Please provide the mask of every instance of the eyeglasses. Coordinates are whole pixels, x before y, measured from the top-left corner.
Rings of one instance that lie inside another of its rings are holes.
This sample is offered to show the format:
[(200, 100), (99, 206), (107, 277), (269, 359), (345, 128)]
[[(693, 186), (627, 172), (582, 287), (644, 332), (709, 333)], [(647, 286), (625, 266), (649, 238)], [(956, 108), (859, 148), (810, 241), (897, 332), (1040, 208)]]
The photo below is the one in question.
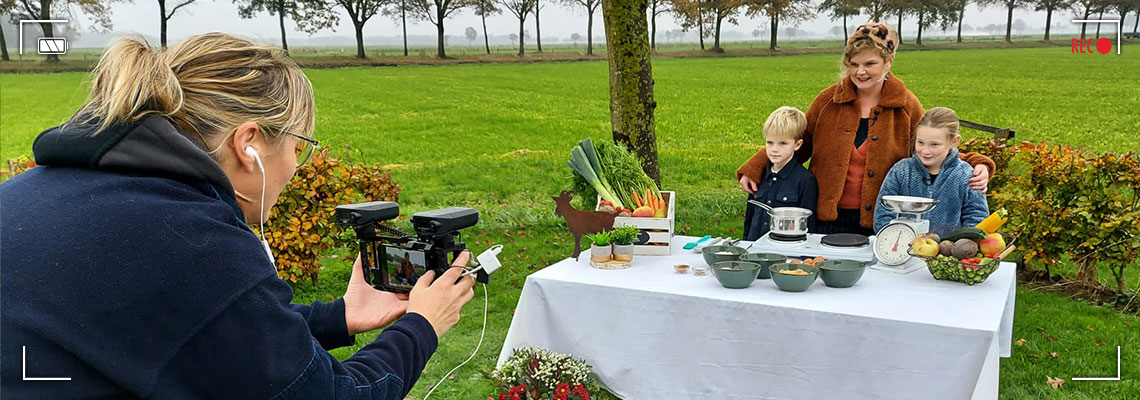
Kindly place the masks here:
[(287, 132), (284, 133), (288, 135), (300, 139), (295, 150), (295, 155), (296, 153), (298, 167), (305, 165), (312, 157), (315, 152), (320, 146), (319, 142), (317, 140), (307, 137)]

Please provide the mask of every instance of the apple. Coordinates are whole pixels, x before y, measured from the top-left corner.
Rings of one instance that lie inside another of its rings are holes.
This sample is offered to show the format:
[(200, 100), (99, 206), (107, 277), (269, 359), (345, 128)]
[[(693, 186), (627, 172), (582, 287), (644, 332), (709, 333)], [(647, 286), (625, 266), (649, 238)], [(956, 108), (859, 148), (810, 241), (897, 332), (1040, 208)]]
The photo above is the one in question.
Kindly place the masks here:
[(653, 217), (654, 213), (653, 209), (647, 206), (641, 206), (634, 210), (632, 214), (633, 217)]
[(985, 238), (979, 241), (979, 248), (983, 254), (995, 254), (999, 253), (1005, 249), (1006, 245), (1002, 236), (997, 233), (991, 233)]
[(935, 242), (931, 239), (926, 237), (918, 239), (913, 247), (913, 251), (915, 254), (927, 257), (933, 257), (938, 255), (940, 250), (938, 243)]

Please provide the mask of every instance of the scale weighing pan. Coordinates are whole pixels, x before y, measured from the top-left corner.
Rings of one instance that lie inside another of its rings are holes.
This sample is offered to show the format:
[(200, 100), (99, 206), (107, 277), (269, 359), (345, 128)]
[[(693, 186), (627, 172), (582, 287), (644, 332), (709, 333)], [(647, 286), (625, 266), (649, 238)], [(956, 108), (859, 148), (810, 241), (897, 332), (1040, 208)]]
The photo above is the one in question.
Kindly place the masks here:
[(938, 200), (927, 198), (908, 196), (883, 196), (881, 199), (882, 204), (889, 210), (896, 213), (914, 214), (919, 215), (930, 211), (938, 204)]

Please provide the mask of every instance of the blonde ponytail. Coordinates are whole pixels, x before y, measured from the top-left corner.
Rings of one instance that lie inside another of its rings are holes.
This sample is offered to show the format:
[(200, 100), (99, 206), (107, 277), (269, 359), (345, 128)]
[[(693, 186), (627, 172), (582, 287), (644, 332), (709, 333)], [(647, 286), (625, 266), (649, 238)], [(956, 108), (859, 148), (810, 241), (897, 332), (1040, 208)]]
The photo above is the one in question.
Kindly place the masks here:
[(311, 137), (316, 119), (312, 85), (298, 65), (281, 48), (253, 43), (245, 39), (222, 33), (210, 33), (190, 37), (158, 53), (137, 39), (121, 39), (108, 49), (96, 67), (89, 100), (69, 123), (98, 123), (97, 135), (113, 124), (135, 122), (149, 115), (163, 115), (182, 131), (195, 136), (206, 148), (215, 148), (242, 123), (253, 122), (266, 129), (261, 133), (271, 140), (279, 140), (286, 132)]
[(91, 91), (86, 104), (68, 123), (73, 124), (99, 123), (96, 132), (100, 132), (114, 124), (134, 122), (152, 114), (168, 116), (177, 113), (182, 106), (184, 99), (183, 91), (175, 75), (144, 42), (133, 38), (124, 38), (115, 42), (104, 54), (95, 68)]

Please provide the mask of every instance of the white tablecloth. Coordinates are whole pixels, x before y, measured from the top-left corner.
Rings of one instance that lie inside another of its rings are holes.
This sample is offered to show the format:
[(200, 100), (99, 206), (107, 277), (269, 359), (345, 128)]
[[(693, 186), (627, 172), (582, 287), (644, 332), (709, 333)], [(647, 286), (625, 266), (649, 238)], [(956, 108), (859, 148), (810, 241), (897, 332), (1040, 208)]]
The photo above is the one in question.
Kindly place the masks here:
[(758, 280), (748, 289), (723, 289), (712, 275), (675, 274), (673, 264), (704, 265), (701, 255), (680, 248), (695, 237), (674, 237), (671, 256), (638, 256), (627, 270), (600, 270), (589, 267), (589, 252), (583, 252), (579, 262), (568, 258), (527, 277), (498, 362), (502, 364), (514, 348), (538, 346), (587, 360), (602, 385), (624, 399), (997, 399), (998, 357), (1009, 357), (1015, 290), (1015, 266), (1004, 262), (986, 282), (972, 286), (933, 279), (925, 269), (902, 275), (868, 269), (856, 286), (844, 289), (828, 288), (819, 279), (806, 293), (780, 292), (770, 280)]

